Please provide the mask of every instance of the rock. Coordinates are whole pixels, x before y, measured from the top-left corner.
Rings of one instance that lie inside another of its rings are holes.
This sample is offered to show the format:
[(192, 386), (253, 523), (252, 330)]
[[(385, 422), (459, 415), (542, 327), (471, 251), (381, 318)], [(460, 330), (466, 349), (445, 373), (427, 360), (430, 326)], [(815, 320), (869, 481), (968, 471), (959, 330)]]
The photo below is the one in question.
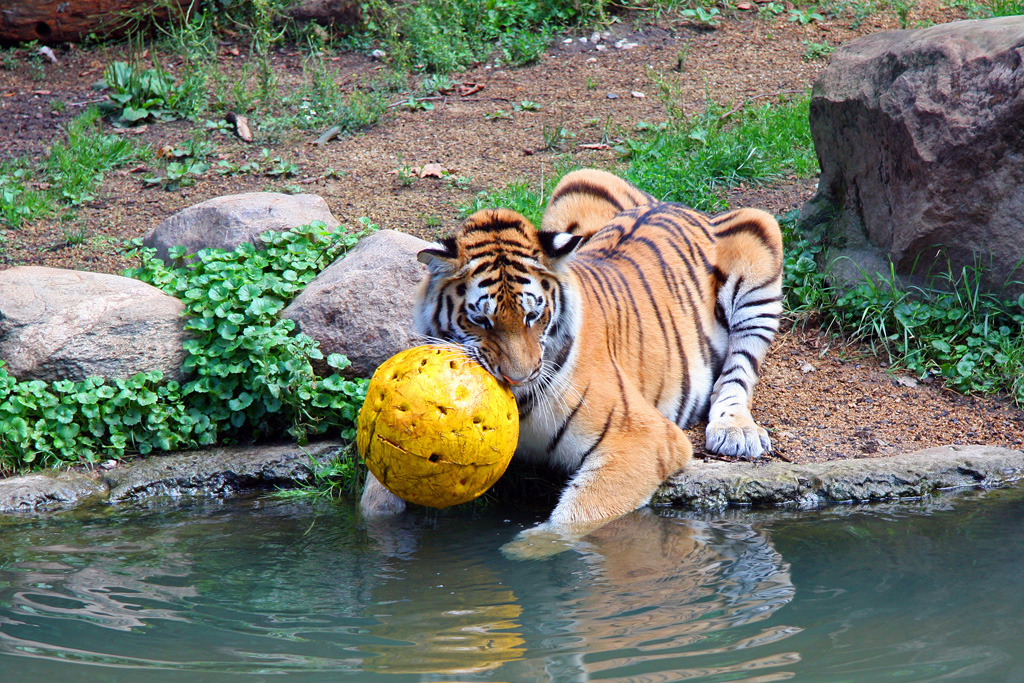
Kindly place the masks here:
[(120, 469), (112, 470), (105, 475), (110, 489), (109, 502), (116, 503), (159, 497), (179, 498), (185, 496), (228, 497), (251, 491), (293, 487), (311, 481), (314, 462), (325, 463), (346, 447), (341, 442), (326, 441), (302, 447), (294, 444), (278, 446), (216, 448), (147, 458)]
[(120, 276), (32, 266), (20, 266), (0, 271), (0, 358), (7, 363), (7, 372), (21, 380), (37, 379), (50, 382), (63, 379), (80, 381), (90, 376), (126, 378), (143, 371), (160, 370), (165, 379), (182, 380), (181, 365), (186, 355), (182, 347), (187, 337), (181, 316), (183, 303), (148, 284)]
[[(344, 354), (353, 364), (345, 371), (352, 376), (370, 376), (379, 364), (399, 351), (414, 345), (412, 330), (412, 311), (416, 292), (426, 273), (426, 268), (416, 260), (417, 253), (430, 245), (421, 239), (392, 230), (383, 230), (365, 238), (344, 257), (327, 268), (282, 312), (282, 316), (296, 321), (301, 331), (318, 341), (325, 356), (334, 353)], [(329, 374), (330, 370), (322, 361), (313, 367), (321, 374)]]
[(208, 497), (226, 498), (255, 491), (290, 487), (311, 482), (316, 464), (325, 464), (350, 448), (341, 441), (324, 441), (304, 446), (296, 445), (229, 447), (187, 452), (123, 462), (119, 467), (92, 473), (65, 472), (32, 474), (0, 479), (0, 513), (38, 512), (73, 508), (96, 503), (138, 502), (155, 498)]
[(36, 474), (0, 479), (0, 513), (18, 513), (47, 511), (70, 508), (86, 502), (105, 498), (109, 490), (105, 482), (91, 475), (73, 472)]
[(745, 462), (696, 461), (661, 487), (651, 503), (704, 508), (717, 508), (729, 505), (795, 506), (805, 508), (840, 502), (862, 502), (926, 496), (943, 489), (970, 487), (996, 487), (1024, 478), (1024, 453), (1003, 448), (982, 446), (944, 446), (892, 457), (833, 461), (801, 465), (772, 462), (758, 466)]
[(282, 231), (320, 221), (330, 230), (336, 229), (340, 224), (330, 211), (325, 201), (317, 195), (309, 194), (294, 195), (265, 192), (255, 192), (217, 197), (187, 208), (166, 219), (153, 229), (143, 240), (144, 246), (156, 248), (156, 257), (169, 262), (169, 248), (179, 245), (184, 246), (187, 254), (192, 255), (204, 248), (217, 248), (231, 250), (248, 241), (261, 245), (257, 237), (267, 231)]
[[(1024, 269), (1018, 267), (1024, 257), (1024, 135), (1020, 134), (1024, 111), (1024, 67), (1020, 61), (1024, 41), (1024, 16), (976, 21), (962, 21), (923, 29), (878, 33), (853, 40), (834, 52), (828, 65), (814, 85), (811, 106), (811, 129), (822, 170), (818, 194), (802, 209), (802, 227), (826, 226), (828, 241), (844, 249), (833, 250), (829, 260), (846, 255), (869, 274), (887, 271), (887, 258), (900, 274), (945, 270), (947, 258), (955, 274), (964, 266), (982, 265), (983, 285), (996, 292), (1010, 279), (1024, 280)], [(1024, 291), (1024, 285), (1018, 284), (1003, 292), (1014, 297)], [(859, 277), (856, 268), (840, 277)]]

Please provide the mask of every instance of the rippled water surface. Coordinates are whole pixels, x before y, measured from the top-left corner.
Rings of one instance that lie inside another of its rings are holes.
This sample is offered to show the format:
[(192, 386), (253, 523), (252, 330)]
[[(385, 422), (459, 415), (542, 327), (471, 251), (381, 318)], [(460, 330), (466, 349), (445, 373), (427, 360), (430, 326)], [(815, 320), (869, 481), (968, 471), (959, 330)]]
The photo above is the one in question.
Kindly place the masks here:
[(495, 510), (409, 513), (393, 521), (366, 527), (346, 506), (266, 500), (0, 522), (0, 681), (275, 681), (283, 674), (296, 681), (732, 681), (1024, 681), (1024, 491), (1008, 490), (947, 498), (921, 506), (840, 508), (810, 513), (735, 512), (711, 515), (666, 511), (636, 513), (591, 535), (579, 547), (543, 561), (513, 561), (497, 549), (536, 519)]

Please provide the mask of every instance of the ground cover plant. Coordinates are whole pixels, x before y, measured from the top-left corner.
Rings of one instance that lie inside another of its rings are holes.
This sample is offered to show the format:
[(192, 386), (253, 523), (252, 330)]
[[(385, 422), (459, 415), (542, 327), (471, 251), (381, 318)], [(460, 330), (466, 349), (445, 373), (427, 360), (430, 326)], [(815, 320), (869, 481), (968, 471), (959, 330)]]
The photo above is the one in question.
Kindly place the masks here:
[[(294, 322), (276, 315), (317, 274), (356, 241), (358, 235), (333, 233), (318, 224), (286, 232), (262, 234), (263, 250), (248, 242), (232, 251), (201, 249), (194, 264), (174, 268), (153, 257), (153, 250), (135, 246), (140, 265), (127, 274), (154, 285), (185, 302), (186, 327), (194, 336), (184, 344), (187, 355), (183, 368), (193, 377), (187, 383), (163, 382), (159, 372), (148, 372), (126, 379), (89, 378), (81, 382), (16, 381), (0, 366), (0, 469), (8, 471), (77, 462), (94, 463), (104, 458), (122, 458), (127, 453), (173, 450), (284, 433), (304, 443), (309, 435), (333, 432), (352, 439), (355, 416), (365, 394), (365, 382), (344, 379), (337, 374), (319, 378), (312, 369), (311, 360), (324, 358), (315, 340), (294, 332)], [(349, 362), (335, 353), (326, 359), (330, 367), (341, 371)], [(184, 258), (183, 249), (177, 248), (171, 258)]]
[(865, 275), (859, 283), (841, 289), (831, 282), (822, 267), (823, 249), (819, 241), (797, 230), (795, 212), (783, 221), (787, 249), (784, 280), (788, 309), (797, 316), (814, 315), (856, 341), (864, 342), (895, 366), (905, 368), (921, 379), (937, 378), (962, 393), (1008, 394), (1019, 407), (1024, 407), (1024, 294), (1016, 299), (1005, 299), (980, 289), (980, 268), (941, 272), (932, 277), (927, 288), (903, 285), (893, 271), (884, 279)]

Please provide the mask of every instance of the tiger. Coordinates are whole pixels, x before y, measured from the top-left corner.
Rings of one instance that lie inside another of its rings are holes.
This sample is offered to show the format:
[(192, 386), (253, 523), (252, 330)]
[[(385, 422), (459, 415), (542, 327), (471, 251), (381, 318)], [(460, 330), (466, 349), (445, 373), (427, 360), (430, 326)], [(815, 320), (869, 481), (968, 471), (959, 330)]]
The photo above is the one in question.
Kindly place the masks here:
[[(571, 473), (544, 527), (579, 536), (647, 504), (660, 484), (691, 461), (694, 446), (682, 429), (706, 419), (706, 448), (711, 452), (753, 460), (772, 450), (768, 431), (755, 423), (749, 407), (761, 365), (778, 329), (782, 306), (782, 237), (777, 221), (767, 212), (747, 207), (711, 216), (676, 203), (662, 201), (607, 171), (584, 169), (566, 174), (553, 190), (539, 230), (519, 213), (503, 208), (479, 210), (468, 217), (457, 231), (417, 253), (428, 269), (413, 306), (414, 330), (424, 338), (457, 346), (513, 391), (520, 415), (520, 434), (515, 459), (539, 461)], [(369, 475), (361, 502), (364, 512), (400, 510), (404, 504)]]

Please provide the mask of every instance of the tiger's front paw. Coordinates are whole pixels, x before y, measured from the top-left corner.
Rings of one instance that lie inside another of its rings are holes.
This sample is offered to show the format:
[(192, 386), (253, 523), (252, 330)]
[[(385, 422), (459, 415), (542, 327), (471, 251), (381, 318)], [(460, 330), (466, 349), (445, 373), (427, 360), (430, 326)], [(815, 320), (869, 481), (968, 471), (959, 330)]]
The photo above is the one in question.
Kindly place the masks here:
[(568, 533), (556, 526), (549, 523), (544, 523), (521, 532), (511, 541), (502, 546), (500, 550), (505, 557), (516, 560), (532, 560), (545, 559), (571, 549), (576, 545), (579, 539), (576, 535)]
[(719, 418), (708, 423), (706, 430), (706, 449), (713, 453), (750, 460), (758, 459), (771, 451), (771, 442), (767, 431), (749, 418), (745, 420), (735, 416)]

